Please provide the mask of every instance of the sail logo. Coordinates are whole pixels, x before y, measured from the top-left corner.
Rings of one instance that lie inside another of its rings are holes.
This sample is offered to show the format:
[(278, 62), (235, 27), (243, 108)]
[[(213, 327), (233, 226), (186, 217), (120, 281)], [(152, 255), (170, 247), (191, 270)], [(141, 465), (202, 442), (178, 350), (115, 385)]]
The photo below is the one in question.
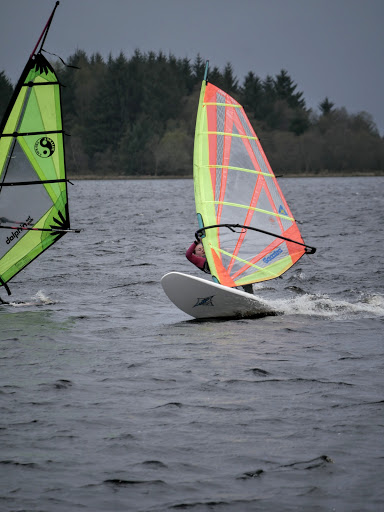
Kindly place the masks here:
[(267, 257), (263, 258), (263, 262), (267, 264), (271, 262), (273, 260), (279, 255), (283, 253), (283, 250), (280, 248), (278, 248), (278, 249), (268, 255)]
[(34, 146), (35, 152), (39, 157), (43, 158), (47, 158), (49, 157), (54, 153), (55, 149), (55, 144), (53, 140), (47, 137), (43, 137), (39, 139), (38, 139), (35, 144)]
[(197, 302), (196, 303), (193, 307), (202, 306), (214, 306), (212, 299), (213, 299), (214, 295), (203, 298), (198, 298)]
[(10, 244), (16, 237), (17, 240), (19, 236), (23, 231), (24, 229), (22, 228), (26, 228), (33, 223), (33, 220), (29, 215), (27, 219), (25, 222), (21, 223), (20, 222), (20, 227), (13, 231), (9, 237), (7, 237), (6, 242), (6, 244)]
[(279, 214), (281, 214), (287, 216), (288, 216), (288, 214), (282, 205), (280, 205), (279, 210)]

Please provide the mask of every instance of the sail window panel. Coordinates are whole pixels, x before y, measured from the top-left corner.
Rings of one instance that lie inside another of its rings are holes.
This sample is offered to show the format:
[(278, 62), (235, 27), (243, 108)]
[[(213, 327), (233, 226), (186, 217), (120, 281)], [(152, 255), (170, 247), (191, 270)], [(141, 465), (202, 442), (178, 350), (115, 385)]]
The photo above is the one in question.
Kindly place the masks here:
[(14, 143), (14, 139), (10, 137), (4, 137), (0, 139), (0, 185), (3, 180), (6, 172), (9, 160), (11, 158), (12, 150)]
[(286, 242), (268, 235), (249, 231), (247, 233), (248, 242), (252, 241), (252, 244), (242, 244), (238, 243), (241, 236), (241, 230), (237, 228), (237, 233), (234, 233), (225, 228), (219, 228), (220, 249), (219, 251), (224, 267), (226, 268), (230, 267), (230, 275), (236, 277), (243, 277), (255, 272), (255, 267), (266, 268), (272, 264), (276, 264), (277, 262), (290, 257)]
[[(216, 223), (225, 224), (233, 224), (248, 225), (257, 229), (261, 229), (270, 232), (281, 235), (293, 225), (292, 221), (280, 216), (275, 213), (265, 190), (261, 190), (259, 198), (255, 206), (256, 210), (249, 209), (247, 204), (231, 201), (232, 190), (228, 186), (225, 204), (216, 204)], [(258, 238), (261, 242), (260, 248), (263, 244), (268, 245), (274, 239), (269, 235), (258, 234)], [(248, 188), (244, 194), (245, 198), (247, 195), (250, 203), (252, 191)], [(226, 227), (221, 232), (229, 231)], [(220, 217), (218, 217), (219, 206), (220, 208)], [(251, 236), (249, 233), (248, 238)]]
[[(251, 215), (251, 222), (248, 224), (260, 229), (269, 230), (274, 227), (280, 234), (292, 226), (293, 222), (289, 219), (281, 201), (274, 205), (265, 185), (261, 187), (260, 191), (256, 193), (254, 188), (255, 184), (251, 177), (254, 175), (247, 175), (248, 179), (244, 179), (244, 175), (239, 179), (239, 171), (228, 170), (226, 180), (227, 185), (224, 196), (219, 200), (217, 195), (215, 199), (216, 219), (216, 223), (235, 223), (244, 224), (247, 216), (250, 205), (256, 209)], [(220, 182), (221, 173), (218, 173), (218, 182)], [(220, 217), (217, 215), (220, 210)], [(229, 212), (229, 219), (226, 218)], [(260, 176), (258, 180), (263, 180)]]
[[(224, 132), (225, 125), (226, 113), (227, 109), (226, 109), (225, 105), (216, 105), (214, 106), (207, 107), (216, 109), (216, 131), (219, 132)], [(218, 93), (216, 100), (219, 103), (224, 103), (225, 99), (219, 94)], [(210, 131), (214, 127), (209, 127)]]
[[(245, 149), (241, 138), (233, 138), (232, 141), (230, 165), (232, 167), (248, 168), (253, 169), (253, 163), (251, 163), (250, 157), (248, 152), (243, 150)], [(268, 190), (276, 209), (277, 213), (287, 216), (291, 216), (290, 212), (285, 206), (279, 189), (272, 174), (270, 179), (268, 176), (261, 176), (257, 179), (264, 181), (264, 188)], [(258, 158), (261, 158), (260, 170), (263, 172), (268, 172), (267, 167), (256, 145), (256, 141), (250, 141), (253, 146), (257, 149)], [(246, 176), (244, 176), (248, 173), (244, 173), (240, 176), (239, 174), (239, 181), (241, 180), (248, 181), (249, 179), (256, 183), (256, 177), (250, 173)], [(284, 220), (285, 229), (289, 227), (291, 223), (291, 221)]]
[[(275, 233), (278, 235), (282, 234), (282, 231), (274, 216), (265, 214), (264, 212), (257, 211), (253, 211), (251, 219), (247, 225), (266, 231)], [(246, 220), (248, 213), (248, 208), (241, 208), (230, 205), (224, 205), (221, 217), (221, 224), (236, 224), (245, 225)], [(273, 237), (260, 233), (256, 238), (262, 240), (262, 244), (266, 241), (267, 245), (271, 241)], [(228, 227), (221, 230), (229, 231)]]
[(215, 165), (216, 175), (216, 179), (214, 195), (215, 199), (217, 199), (220, 197), (220, 193), (222, 189), (222, 184), (224, 187), (222, 168), (218, 166), (223, 165), (224, 141), (224, 135), (218, 135), (216, 139), (217, 143), (217, 147), (216, 162), (211, 162)]
[(238, 233), (232, 233), (227, 229), (220, 228), (219, 233), (219, 239), (220, 243), (219, 247), (220, 251), (218, 251), (222, 260), (222, 262), (225, 268), (229, 268), (228, 267), (232, 259), (232, 256), (235, 250), (239, 235)]
[[(232, 127), (232, 133), (236, 135), (245, 135), (248, 139), (238, 139), (236, 136), (231, 139), (231, 165), (244, 168), (257, 170), (267, 174), (272, 174), (261, 153), (256, 141), (248, 137), (256, 137), (254, 132), (244, 114), (243, 110), (239, 108), (235, 109), (232, 107), (217, 106), (217, 132), (228, 133), (225, 127), (225, 116), (231, 116), (232, 122), (227, 122), (228, 125)], [(217, 155), (217, 161), (222, 163), (222, 145)], [(250, 150), (249, 145), (258, 164), (253, 163), (252, 159), (249, 155)], [(237, 148), (235, 156), (233, 154), (232, 146), (237, 143)], [(241, 123), (242, 131), (235, 125)], [(218, 101), (220, 101), (220, 95), (218, 95)], [(238, 163), (235, 162), (238, 157)], [(240, 157), (242, 153), (243, 158)]]
[[(244, 231), (242, 228), (237, 228), (235, 233), (224, 227), (219, 228), (220, 236), (220, 247), (231, 254), (238, 250), (238, 255), (244, 259), (252, 258), (263, 251), (268, 246), (274, 242), (275, 237), (262, 233), (257, 233), (250, 230), (246, 231), (248, 242), (252, 239), (252, 244), (243, 244), (241, 241)], [(244, 226), (247, 211), (236, 207), (227, 206), (223, 211), (221, 222), (230, 224), (237, 223)], [(262, 227), (265, 216), (259, 212), (254, 212), (251, 224), (255, 224), (261, 229), (266, 230), (266, 224)], [(280, 232), (277, 228), (275, 233), (279, 234)], [(241, 243), (238, 244), (239, 239)]]
[(271, 197), (276, 208), (277, 212), (289, 217), (291, 216), (289, 210), (284, 206), (285, 202), (283, 200), (280, 192), (274, 181), (268, 181), (268, 190)]
[(265, 185), (269, 192), (273, 200), (273, 202), (276, 208), (277, 212), (288, 217), (292, 217), (291, 213), (286, 205), (286, 203), (283, 199), (280, 189), (278, 186), (276, 179), (272, 179), (266, 178)]
[(249, 139), (244, 139), (235, 135), (240, 135), (236, 127), (233, 127), (233, 133), (235, 136), (231, 138), (231, 145), (230, 158), (228, 164), (229, 166), (258, 171), (260, 170), (257, 165), (256, 161), (252, 159), (252, 153), (248, 151), (247, 146), (249, 149)]
[(43, 185), (36, 185), (32, 187), (28, 186), (7, 187), (3, 187), (1, 194), (1, 198), (0, 217), (4, 225), (13, 225), (17, 228), (14, 231), (10, 230), (0, 230), (0, 247), (8, 250), (19, 240), (29, 232), (26, 230), (22, 230), (12, 237), (13, 234), (18, 231), (18, 226), (27, 227), (33, 227), (46, 213), (52, 206), (52, 202)]
[(264, 159), (257, 144), (256, 140), (250, 140), (250, 144), (254, 154), (259, 166), (261, 172), (269, 174), (271, 174), (267, 164)]
[(215, 120), (216, 122), (216, 126), (208, 124), (208, 130), (212, 132), (217, 132), (216, 139), (216, 151), (215, 160), (212, 159), (210, 163), (220, 165), (224, 164), (224, 143), (225, 143), (223, 134), (225, 127), (225, 106), (216, 106), (216, 116)]
[[(235, 206), (229, 204), (225, 204), (222, 208), (222, 212), (220, 222), (222, 224), (239, 224), (243, 225), (247, 214), (249, 209)], [(228, 231), (228, 228), (223, 228), (227, 231)]]
[(212, 159), (211, 164), (217, 166), (225, 165), (224, 164), (224, 136), (220, 134), (216, 136), (216, 160)]
[[(247, 173), (245, 176), (239, 171), (231, 169), (225, 169), (226, 178), (225, 176), (226, 184), (225, 193), (221, 200), (222, 202), (240, 204), (247, 208), (251, 203), (255, 184), (255, 175)], [(218, 168), (217, 177), (217, 181), (220, 182), (222, 175), (222, 170)], [(215, 198), (218, 202), (220, 199), (217, 194)]]
[[(30, 162), (25, 153), (18, 142), (21, 139), (12, 139), (13, 141), (12, 150), (8, 156), (9, 162), (6, 174), (3, 181), (5, 183), (13, 183), (29, 181), (34, 181), (38, 179), (38, 177), (31, 167)], [(2, 192), (9, 188), (10, 187), (3, 187)]]
[(236, 113), (240, 121), (241, 125), (243, 128), (245, 135), (249, 137), (255, 137), (255, 134), (249, 123), (249, 122), (244, 115), (244, 113), (242, 109), (236, 109)]
[[(53, 203), (43, 184), (30, 186), (26, 185), (13, 186), (2, 187), (0, 195), (1, 199), (0, 204), (0, 217), (5, 218), (7, 223), (17, 224), (25, 222), (28, 217), (32, 218), (35, 224), (47, 211), (51, 207)], [(34, 181), (38, 179), (37, 175), (31, 166), (28, 159), (17, 142), (7, 172), (5, 183), (12, 183)]]
[[(259, 270), (258, 269), (262, 272), (274, 265), (283, 260), (290, 260), (289, 253), (285, 243), (282, 243), (269, 252), (261, 252), (258, 254), (251, 253), (242, 247), (235, 256), (231, 256), (231, 254), (226, 254), (227, 252), (224, 247), (220, 247), (226, 252), (220, 252), (220, 254), (224, 268), (229, 269), (229, 275), (234, 279), (243, 279)], [(276, 272), (271, 271), (270, 278), (276, 277)]]
[[(236, 279), (244, 278), (248, 275), (253, 274), (258, 267), (262, 271), (269, 268), (271, 273), (271, 278), (276, 277), (276, 273), (271, 267), (276, 265), (279, 261), (287, 260), (287, 266), (290, 266), (290, 256), (285, 243), (283, 243), (267, 254), (263, 254), (262, 257), (249, 258), (249, 265), (247, 265), (242, 262), (237, 261), (230, 273)], [(238, 257), (241, 257), (240, 253)]]
[[(253, 182), (251, 182), (237, 180), (237, 189), (233, 190), (230, 185), (232, 185), (231, 176), (236, 176), (236, 173), (229, 173), (228, 184), (225, 197), (221, 203), (223, 211), (221, 218), (221, 222), (228, 222), (234, 224), (243, 224), (250, 208), (254, 192)], [(258, 217), (257, 223), (263, 223), (265, 230), (268, 223), (268, 219), (276, 220), (277, 216), (272, 204), (265, 190), (261, 189), (254, 206), (252, 206), (252, 220), (257, 213)], [(225, 219), (228, 214), (232, 221)], [(290, 220), (288, 228), (292, 223)], [(263, 228), (260, 225), (258, 227)]]
[[(281, 244), (280, 246), (270, 253), (265, 255), (261, 258), (242, 258), (242, 260), (247, 260), (248, 264), (240, 259), (235, 262), (231, 267), (230, 276), (235, 279), (242, 279), (258, 271), (259, 271), (265, 275), (264, 271), (279, 262), (288, 258), (289, 258), (289, 254), (285, 244)], [(276, 272), (271, 271), (270, 278), (276, 277)], [(241, 258), (240, 253), (237, 257)]]
[(261, 191), (256, 204), (255, 207), (262, 211), (256, 221), (254, 216), (252, 217), (251, 226), (280, 234), (292, 226), (292, 221), (280, 215), (279, 208), (274, 207), (270, 200), (270, 197), (265, 186)]

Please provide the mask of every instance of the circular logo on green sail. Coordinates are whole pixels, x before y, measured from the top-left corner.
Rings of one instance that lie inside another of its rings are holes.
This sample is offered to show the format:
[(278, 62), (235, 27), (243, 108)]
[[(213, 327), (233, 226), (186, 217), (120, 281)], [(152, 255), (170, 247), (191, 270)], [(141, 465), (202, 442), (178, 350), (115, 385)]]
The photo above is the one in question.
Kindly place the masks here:
[(55, 144), (53, 140), (47, 137), (42, 137), (35, 142), (34, 148), (37, 155), (42, 158), (47, 158), (51, 156), (54, 152), (55, 150)]

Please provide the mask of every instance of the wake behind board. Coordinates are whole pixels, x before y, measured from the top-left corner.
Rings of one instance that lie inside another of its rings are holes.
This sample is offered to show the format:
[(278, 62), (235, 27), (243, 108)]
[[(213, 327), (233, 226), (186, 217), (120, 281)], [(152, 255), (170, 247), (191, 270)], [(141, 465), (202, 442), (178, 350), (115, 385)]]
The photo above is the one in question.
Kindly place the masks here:
[(161, 282), (164, 291), (170, 300), (181, 310), (191, 316), (197, 319), (222, 318), (238, 318), (264, 316), (276, 314), (268, 305), (252, 295), (239, 290), (223, 286), (207, 280), (177, 272), (170, 272), (162, 277)]

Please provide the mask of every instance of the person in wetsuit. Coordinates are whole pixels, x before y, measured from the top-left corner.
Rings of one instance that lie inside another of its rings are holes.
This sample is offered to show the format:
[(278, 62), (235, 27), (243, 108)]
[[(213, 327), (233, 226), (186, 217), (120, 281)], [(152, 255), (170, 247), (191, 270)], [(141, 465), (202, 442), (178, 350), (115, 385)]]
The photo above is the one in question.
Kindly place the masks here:
[(203, 244), (199, 241), (195, 240), (191, 245), (186, 252), (186, 258), (198, 268), (204, 272), (209, 274), (210, 270), (206, 259)]
[[(210, 271), (205, 254), (204, 248), (202, 242), (195, 240), (186, 252), (186, 256), (188, 260), (192, 263), (198, 268), (206, 273), (210, 274)], [(243, 290), (248, 293), (253, 294), (253, 288), (252, 284), (247, 284), (242, 286)]]

